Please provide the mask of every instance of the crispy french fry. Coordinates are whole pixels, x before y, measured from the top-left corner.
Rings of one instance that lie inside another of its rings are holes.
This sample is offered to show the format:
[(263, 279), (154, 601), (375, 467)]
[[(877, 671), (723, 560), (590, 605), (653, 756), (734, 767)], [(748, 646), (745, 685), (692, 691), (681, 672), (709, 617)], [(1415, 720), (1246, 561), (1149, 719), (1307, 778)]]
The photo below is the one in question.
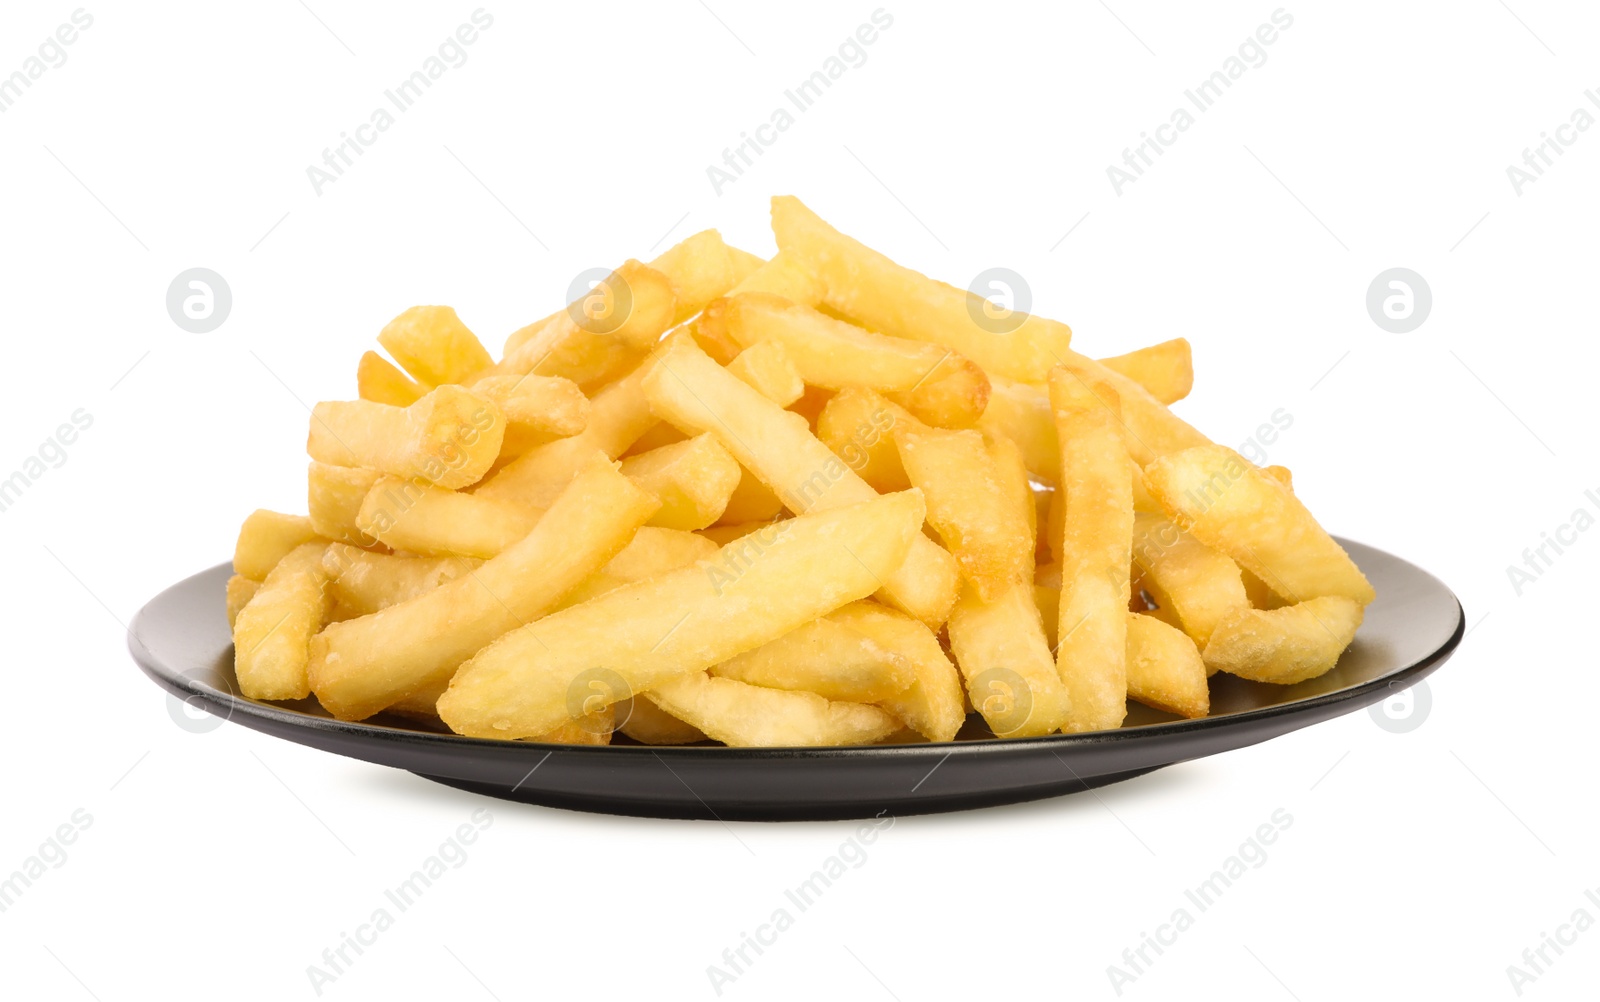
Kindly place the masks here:
[(504, 417), (493, 403), (457, 386), (443, 385), (404, 409), (366, 401), (322, 402), (314, 406), (306, 450), (313, 460), (334, 465), (368, 468), (410, 479), (420, 478), (446, 489), (465, 487), (480, 479), (497, 457), (505, 429)]
[(309, 517), (284, 514), (264, 509), (258, 509), (245, 519), (237, 539), (233, 565), (236, 574), (259, 581), (264, 580), (275, 566), (289, 553), (302, 545), (320, 539)]
[(869, 703), (893, 697), (905, 691), (916, 678), (911, 663), (856, 631), (824, 616), (768, 643), (710, 668), (711, 677), (731, 679), (766, 688), (807, 691), (833, 701)]
[(1127, 688), (1126, 657), (1126, 621), (1133, 512), (1131, 477), (1126, 447), (1115, 426), (1115, 416), (1107, 407), (1084, 402), (1079, 381), (1063, 368), (1051, 373), (1050, 392), (1061, 450), (1062, 487), (1065, 497), (1062, 556), (1063, 585), (1058, 622), (1057, 667), (1070, 699), (1070, 710), (1062, 731), (1079, 732), (1119, 727), (1125, 717)]
[(1153, 459), (1192, 447), (1211, 444), (1207, 437), (1175, 415), (1158, 399), (1136, 381), (1088, 357), (1072, 353), (1066, 359), (1066, 365), (1104, 401), (1114, 396), (1119, 430), (1131, 455), (1140, 466), (1146, 465)]
[[(528, 535), (469, 575), (371, 615), (331, 625), (313, 640), (309, 673), (313, 691), (328, 710), (340, 719), (363, 719), (410, 694), (449, 678), (458, 667), (491, 641), (545, 613), (567, 592), (617, 555), (656, 508), (656, 500), (634, 486), (611, 463), (601, 461), (582, 470)], [(554, 719), (549, 726), (528, 731), (523, 737), (546, 733), (563, 721)]]
[(566, 309), (517, 332), (508, 339), (504, 358), (491, 372), (495, 375), (539, 375), (564, 377), (589, 390), (637, 365), (658, 339), (675, 323), (677, 304), (672, 281), (658, 270), (631, 259)]
[(786, 407), (800, 399), (805, 390), (805, 384), (783, 344), (778, 341), (761, 341), (741, 350), (727, 365), (729, 371), (756, 390), (782, 407)]
[(320, 535), (332, 540), (364, 547), (380, 546), (376, 538), (360, 529), (356, 521), (363, 502), (375, 483), (386, 475), (376, 470), (332, 465), (312, 460), (308, 469), (308, 510), (312, 527)]
[(704, 528), (716, 522), (722, 515), (741, 478), (741, 467), (713, 435), (702, 434), (688, 440), (622, 460), (622, 472), (638, 486), (659, 499), (662, 505), (651, 519), (650, 525), (688, 531)]
[(428, 556), (459, 556), (490, 559), (530, 533), (544, 512), (506, 501), (446, 490), (420, 482), (387, 476), (378, 479), (363, 501), (356, 520), (359, 530), (395, 549)]
[(1186, 339), (1180, 337), (1117, 356), (1100, 359), (1102, 365), (1138, 383), (1163, 404), (1169, 405), (1187, 396), (1192, 388), (1194, 377), (1190, 344)]
[(821, 281), (825, 305), (867, 328), (892, 336), (934, 342), (957, 352), (992, 375), (1041, 383), (1050, 369), (1065, 359), (1072, 333), (1066, 325), (1018, 312), (996, 317), (994, 305), (980, 297), (905, 268), (832, 228), (793, 197), (781, 196), (772, 199), (772, 221), (779, 248)]
[(1209, 713), (1208, 671), (1193, 640), (1178, 629), (1149, 615), (1129, 612), (1127, 616), (1127, 695), (1146, 705), (1190, 718), (1204, 717)]
[(649, 745), (683, 745), (708, 740), (704, 732), (661, 709), (645, 695), (620, 701), (614, 705), (618, 729), (632, 740)]
[(561, 377), (529, 375), (519, 376), (498, 375), (475, 381), (473, 390), (496, 404), (505, 416), (510, 430), (560, 437), (576, 435), (583, 430), (588, 420), (589, 402), (577, 385), (570, 380)]
[(357, 372), (358, 396), (362, 399), (393, 406), (406, 407), (422, 397), (427, 391), (394, 365), (375, 352), (367, 351), (361, 356)]
[(1334, 667), (1343, 651), (1351, 644), (1363, 618), (1363, 605), (1347, 597), (1328, 594), (1272, 610), (1237, 609), (1218, 624), (1204, 650), (1206, 666), (1259, 682), (1291, 684), (1320, 676)]
[(950, 350), (925, 342), (873, 333), (776, 296), (759, 293), (746, 293), (715, 302), (707, 308), (707, 314), (721, 313), (723, 325), (731, 337), (746, 348), (765, 342), (781, 343), (806, 384), (837, 390), (850, 386), (862, 386), (882, 392), (903, 395), (903, 404), (921, 419), (938, 427), (970, 427), (983, 412), (989, 396), (989, 380), (977, 365)]
[(1141, 586), (1158, 606), (1155, 617), (1183, 631), (1202, 650), (1218, 622), (1235, 609), (1250, 604), (1236, 563), (1225, 555), (1206, 546), (1162, 515), (1137, 514), (1134, 519), (1132, 558), (1141, 578)]
[(401, 556), (371, 552), (357, 547), (336, 543), (328, 547), (323, 559), (323, 570), (329, 581), (329, 593), (336, 606), (354, 618), (367, 615), (414, 598), (476, 570), (484, 562), (473, 558)]
[(1371, 585), (1342, 548), (1330, 537), (1293, 493), (1229, 448), (1206, 445), (1166, 456), (1145, 469), (1146, 485), (1179, 526), (1260, 578), (1275, 592), (1292, 602), (1330, 595), (1343, 596), (1365, 606), (1375, 597)]
[(972, 703), (997, 737), (1023, 737), (1047, 734), (1059, 729), (1067, 718), (1070, 698), (1058, 672), (1031, 581), (1016, 579), (989, 600), (982, 599), (969, 582), (951, 614), (948, 627), (951, 646)]
[(920, 428), (923, 424), (903, 408), (872, 391), (861, 387), (847, 387), (833, 396), (824, 407), (817, 420), (817, 437), (875, 490), (885, 493), (906, 489), (911, 486), (892, 435), (894, 428)]
[(854, 702), (833, 702), (813, 693), (760, 687), (695, 671), (663, 682), (644, 696), (663, 710), (692, 724), (710, 737), (733, 747), (784, 747), (871, 744), (899, 730), (900, 722), (879, 707)]
[(898, 428), (894, 435), (901, 459), (912, 484), (923, 491), (928, 504), (928, 520), (957, 561), (966, 580), (973, 584), (982, 600), (994, 599), (1014, 582), (1023, 580), (1033, 564), (1034, 543), (1021, 499), (1009, 493), (1016, 481), (999, 470), (981, 433), (973, 430), (955, 431), (928, 427), (922, 429)]
[(462, 384), (493, 366), (493, 360), (476, 337), (460, 320), (453, 308), (446, 306), (416, 306), (405, 311), (385, 326), (378, 336), (378, 341), (402, 367), (424, 386), (430, 388), (448, 384)]
[(952, 741), (964, 721), (966, 713), (960, 674), (928, 626), (905, 614), (872, 601), (851, 603), (831, 614), (830, 619), (870, 638), (881, 647), (897, 654), (910, 662), (915, 675), (912, 685), (902, 693), (877, 703), (900, 721), (931, 741)]
[[(791, 520), (777, 538), (753, 555), (724, 567), (723, 557), (623, 587), (509, 633), (464, 664), (438, 705), (442, 719), (459, 734), (510, 739), (544, 733), (572, 716), (568, 699), (585, 672), (603, 666), (613, 684), (613, 701), (653, 689), (675, 678), (699, 672), (767, 642), (872, 591), (891, 568), (901, 564), (926, 515), (921, 495), (914, 490)], [(727, 547), (748, 551), (747, 539)]]
[[(644, 379), (644, 390), (653, 412), (687, 432), (712, 432), (738, 461), (774, 490), (792, 512), (802, 514), (870, 500), (879, 496), (798, 419), (729, 374), (691, 342), (684, 341), (668, 349)], [(904, 563), (886, 576), (881, 589), (888, 600), (926, 623), (941, 624), (954, 602), (959, 577), (953, 556), (919, 533)]]
[(701, 311), (713, 300), (725, 294), (765, 263), (760, 258), (726, 245), (717, 230), (709, 229), (696, 233), (675, 245), (650, 262), (650, 267), (666, 275), (672, 283), (677, 304), (674, 323), (682, 323)]
[(1286, 489), (1292, 492), (1293, 487), (1291, 470), (1280, 465), (1270, 465), (1262, 468), (1262, 472), (1270, 476)]
[(239, 613), (259, 588), (262, 583), (235, 573), (229, 579), (226, 586), (226, 608), (228, 622), (231, 630), (235, 624)]
[(235, 673), (242, 692), (249, 699), (268, 700), (302, 699), (308, 694), (307, 676), (308, 646), (323, 620), (326, 609), (322, 560), (326, 542), (311, 542), (296, 547), (277, 564), (239, 612), (234, 623)]
[(978, 423), (980, 428), (993, 434), (1002, 435), (1014, 441), (1022, 451), (1029, 471), (1036, 477), (1052, 483), (1060, 479), (1060, 455), (1047, 391), (1044, 386), (991, 377), (991, 393), (988, 405)]
[(738, 484), (729, 498), (719, 522), (724, 525), (738, 524), (750, 522), (770, 522), (784, 511), (783, 503), (771, 489), (741, 464), (741, 476)]
[[(764, 293), (780, 296), (796, 304), (814, 306), (821, 300), (821, 286), (811, 274), (781, 253), (752, 271), (727, 293), (729, 297), (744, 293)], [(707, 311), (696, 318), (691, 325), (691, 332), (697, 343), (720, 364), (729, 364), (742, 348), (728, 331), (722, 313)]]
[(716, 558), (719, 544), (695, 533), (646, 525), (639, 529), (627, 546), (602, 568), (566, 595), (557, 605), (557, 609), (579, 604), (627, 584)]

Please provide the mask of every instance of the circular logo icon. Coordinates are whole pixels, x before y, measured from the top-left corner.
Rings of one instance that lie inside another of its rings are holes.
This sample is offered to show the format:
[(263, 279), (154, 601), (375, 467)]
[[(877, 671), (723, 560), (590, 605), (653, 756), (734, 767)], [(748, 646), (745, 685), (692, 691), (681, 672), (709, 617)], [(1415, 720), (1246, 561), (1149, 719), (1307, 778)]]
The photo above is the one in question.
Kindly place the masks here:
[[(591, 733), (611, 730), (613, 722), (598, 720), (589, 715), (633, 696), (631, 688), (617, 672), (607, 668), (589, 668), (578, 674), (569, 685), (566, 702), (568, 715), (583, 729)], [(614, 721), (614, 726), (620, 726), (624, 721)]]
[(167, 310), (174, 323), (184, 330), (193, 333), (208, 333), (217, 329), (225, 322), (231, 311), (232, 299), (230, 286), (217, 272), (204, 268), (190, 268), (177, 275), (168, 287), (166, 298)]
[(967, 289), (972, 294), (967, 301), (967, 309), (974, 323), (983, 330), (997, 334), (1005, 334), (1015, 331), (1026, 319), (1031, 306), (1031, 292), (1027, 282), (1015, 271), (1002, 267), (988, 268), (976, 276)]
[(1413, 731), (1422, 725), (1431, 712), (1431, 692), (1425, 679), (1410, 688), (1398, 690), (1392, 689), (1382, 702), (1373, 704), (1369, 709), (1370, 714), (1379, 727), (1391, 733), (1399, 734)]
[[(232, 716), (232, 706), (219, 714), (200, 695), (191, 693), (182, 699), (168, 692), (166, 699), (169, 716), (178, 727), (191, 733), (202, 734), (215, 730)], [(193, 669), (182, 674), (181, 678), (192, 683), (196, 675), (201, 674), (201, 670)]]
[(1393, 333), (1405, 333), (1415, 330), (1424, 323), (1431, 311), (1432, 300), (1430, 286), (1417, 272), (1404, 268), (1392, 268), (1379, 273), (1368, 287), (1366, 298), (1367, 310), (1375, 324), (1384, 330)]
[(974, 706), (997, 736), (1004, 736), (1022, 728), (1028, 720), (1032, 709), (1031, 687), (1019, 674), (1007, 668), (997, 667), (985, 670), (972, 679), (969, 688), (969, 695)]
[(579, 328), (593, 334), (610, 334), (622, 326), (631, 315), (632, 305), (631, 287), (621, 275), (606, 268), (595, 267), (584, 270), (574, 277), (568, 288), (568, 313)]

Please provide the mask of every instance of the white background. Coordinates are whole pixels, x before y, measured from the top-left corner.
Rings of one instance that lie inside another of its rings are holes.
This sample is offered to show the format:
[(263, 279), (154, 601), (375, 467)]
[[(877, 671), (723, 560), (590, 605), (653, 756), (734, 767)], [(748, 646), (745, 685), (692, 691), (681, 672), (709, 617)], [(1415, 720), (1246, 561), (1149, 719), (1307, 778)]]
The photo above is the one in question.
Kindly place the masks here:
[[(454, 869), (332, 985), (325, 998), (715, 998), (705, 973), (850, 835), (853, 824), (720, 825), (597, 817), (490, 801), (232, 727), (191, 734), (125, 655), (124, 624), (155, 591), (229, 556), (239, 520), (254, 507), (303, 510), (305, 402), (352, 396), (354, 363), (384, 322), (412, 303), (451, 303), (488, 344), (558, 306), (572, 276), (716, 226), (731, 243), (768, 255), (767, 197), (788, 192), (893, 258), (958, 284), (995, 265), (1026, 276), (1036, 311), (1071, 323), (1082, 351), (1107, 355), (1180, 334), (1194, 342), (1197, 390), (1179, 411), (1218, 440), (1238, 443), (1280, 406), (1295, 422), (1270, 451), (1326, 526), (1421, 563), (1460, 593), (1473, 632), (1430, 683), (1431, 713), (1410, 733), (1389, 733), (1366, 712), (1089, 795), (984, 812), (902, 819), (723, 996), (750, 999), (1116, 998), (1106, 972), (1280, 807), (1294, 820), (1255, 868), (1131, 986), (1124, 998), (1516, 998), (1506, 970), (1600, 888), (1590, 775), (1598, 685), (1589, 633), (1600, 533), (1587, 533), (1519, 596), (1505, 571), (1600, 489), (1592, 445), (1597, 128), (1518, 195), (1505, 171), (1599, 89), (1594, 8), (1545, 0), (1288, 5), (1294, 26), (1140, 179), (1117, 194), (1105, 171), (1270, 18), (1275, 3), (885, 5), (893, 26), (745, 175), (717, 195), (705, 171), (872, 16), (876, 3), (492, 5), (493, 27), (340, 179), (317, 195), (305, 173), (470, 16), (476, 4), (263, 0), (254, 4), (92, 5), (93, 25), (0, 118), (0, 260), (6, 371), (0, 477), (21, 466), (78, 407), (95, 423), (0, 519), (8, 678), (0, 873), (19, 865), (79, 808), (94, 819), (66, 856), (0, 916), (0, 957), (9, 998), (314, 998), (306, 970), (481, 806), (494, 822)], [(180, 331), (163, 305), (172, 277), (197, 265), (223, 274), (235, 299), (227, 323), (208, 335)], [(1373, 276), (1396, 265), (1424, 275), (1435, 301), (1427, 322), (1407, 335), (1379, 330), (1364, 306)], [(0, 12), (0, 75), (21, 67), (75, 6), (31, 1)], [(1600, 931), (1587, 931), (1523, 994), (1571, 999), (1600, 976)]]

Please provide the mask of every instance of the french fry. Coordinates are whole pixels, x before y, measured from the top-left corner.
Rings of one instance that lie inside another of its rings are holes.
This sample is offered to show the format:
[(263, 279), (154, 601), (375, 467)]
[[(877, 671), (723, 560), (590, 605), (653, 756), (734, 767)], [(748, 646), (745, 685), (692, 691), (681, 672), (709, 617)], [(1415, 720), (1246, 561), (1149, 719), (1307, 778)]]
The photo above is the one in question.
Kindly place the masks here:
[(650, 262), (650, 267), (666, 275), (672, 283), (677, 304), (674, 324), (680, 324), (699, 313), (713, 300), (723, 295), (766, 263), (760, 258), (726, 245), (717, 230), (709, 229), (696, 233), (675, 245)]
[(1127, 616), (1127, 695), (1145, 705), (1190, 718), (1205, 717), (1209, 712), (1208, 671), (1193, 640), (1178, 629), (1149, 615), (1129, 612)]
[(498, 406), (506, 418), (510, 430), (560, 437), (576, 435), (583, 430), (588, 420), (589, 402), (577, 385), (570, 380), (561, 377), (529, 375), (521, 376), (498, 375), (477, 380), (472, 389)]
[(872, 391), (861, 387), (847, 387), (833, 396), (824, 407), (817, 420), (817, 437), (875, 490), (884, 493), (907, 489), (910, 482), (899, 456), (892, 432), (895, 428), (918, 428), (923, 424), (903, 408)]
[(908, 269), (835, 230), (793, 197), (781, 196), (772, 199), (772, 225), (781, 253), (789, 256), (821, 281), (825, 305), (867, 328), (887, 335), (937, 343), (976, 363), (992, 375), (1041, 383), (1050, 369), (1065, 359), (1072, 334), (1065, 324), (1019, 313), (1005, 318), (1003, 323), (977, 322), (992, 306), (979, 297)]
[(722, 547), (753, 533), (762, 532), (766, 534), (762, 537), (764, 542), (770, 542), (775, 532), (781, 531), (782, 519), (768, 519), (721, 524), (697, 531), (696, 535), (703, 537)]
[(824, 616), (768, 643), (712, 667), (709, 675), (773, 689), (808, 691), (832, 701), (870, 703), (890, 698), (904, 692), (916, 678), (910, 661), (883, 648), (860, 633)]
[(288, 554), (301, 545), (320, 539), (309, 517), (284, 514), (259, 508), (244, 520), (237, 539), (233, 567), (236, 574), (259, 581), (264, 580), (275, 566)]
[(1205, 545), (1162, 515), (1138, 514), (1134, 518), (1132, 558), (1141, 578), (1141, 586), (1157, 604), (1156, 617), (1188, 635), (1201, 650), (1219, 621), (1235, 609), (1250, 604), (1236, 563), (1225, 555)]
[(613, 559), (570, 592), (557, 604), (557, 609), (579, 604), (627, 584), (716, 558), (718, 544), (695, 533), (646, 525), (638, 530), (631, 541)]
[(1066, 367), (1115, 410), (1117, 426), (1131, 455), (1141, 467), (1156, 458), (1192, 447), (1211, 444), (1210, 439), (1176, 416), (1158, 399), (1136, 381), (1086, 356), (1070, 353), (1066, 359)]
[(783, 503), (771, 489), (741, 464), (741, 474), (739, 482), (730, 496), (719, 521), (723, 525), (751, 522), (770, 522), (784, 511)]
[[(528, 535), (465, 577), (368, 616), (328, 626), (313, 642), (309, 671), (312, 688), (323, 705), (338, 719), (362, 720), (410, 694), (448, 679), (462, 663), (500, 636), (540, 616), (570, 590), (618, 554), (655, 509), (657, 502), (626, 479), (611, 463), (601, 461), (582, 470)], [(545, 734), (563, 721), (555, 720), (522, 736)]]
[(451, 557), (420, 557), (375, 553), (350, 545), (335, 543), (328, 547), (323, 559), (323, 570), (329, 581), (329, 594), (336, 606), (349, 614), (349, 618), (364, 616), (407, 601), (475, 571), (484, 562), (479, 559)]
[(1133, 512), (1131, 476), (1126, 446), (1115, 426), (1116, 416), (1104, 405), (1084, 401), (1082, 383), (1064, 368), (1052, 371), (1049, 386), (1061, 451), (1061, 490), (1064, 494), (1062, 585), (1058, 623), (1057, 668), (1069, 695), (1070, 711), (1062, 731), (1079, 732), (1119, 727), (1125, 717), (1127, 688), (1126, 655), (1126, 621)]
[(746, 348), (769, 341), (781, 344), (806, 384), (837, 390), (850, 386), (862, 386), (886, 393), (903, 394), (903, 404), (921, 419), (938, 427), (970, 427), (983, 411), (989, 396), (989, 380), (977, 365), (950, 350), (925, 342), (876, 334), (776, 296), (759, 293), (745, 293), (710, 304), (706, 314), (721, 314), (722, 324), (732, 338)]
[[(926, 515), (922, 499), (914, 490), (791, 520), (780, 535), (754, 555), (718, 572), (723, 558), (631, 584), (507, 634), (463, 665), (438, 705), (442, 719), (458, 734), (511, 739), (544, 733), (569, 718), (569, 692), (585, 671), (602, 664), (622, 685), (612, 701), (654, 689), (672, 679), (701, 671), (778, 637), (874, 590), (892, 568), (901, 564)], [(730, 545), (748, 547), (746, 539)]]
[(1293, 493), (1229, 448), (1214, 445), (1194, 448), (1159, 459), (1145, 470), (1146, 485), (1179, 526), (1260, 578), (1275, 592), (1293, 603), (1324, 596), (1344, 596), (1364, 606), (1375, 598), (1371, 585), (1342, 548), (1330, 537)]
[(247, 698), (261, 700), (288, 700), (304, 698), (309, 692), (307, 681), (308, 645), (322, 623), (326, 609), (322, 560), (326, 542), (311, 542), (296, 547), (274, 567), (236, 617), (233, 629), (235, 653), (235, 673), (242, 692)]
[(620, 701), (613, 706), (619, 730), (632, 740), (649, 745), (685, 745), (707, 740), (707, 736), (696, 727), (680, 720), (657, 706), (646, 696), (638, 696)]
[(623, 460), (621, 469), (637, 486), (658, 498), (662, 504), (650, 521), (650, 525), (688, 531), (704, 528), (716, 522), (722, 515), (741, 477), (740, 465), (711, 434), (703, 434), (687, 440)]
[(568, 308), (511, 335), (502, 361), (490, 371), (494, 375), (536, 375), (565, 377), (588, 390), (637, 365), (655, 342), (675, 323), (677, 304), (672, 281), (661, 272), (630, 259)]
[(356, 521), (359, 530), (393, 548), (427, 556), (459, 556), (490, 559), (529, 534), (544, 512), (513, 503), (441, 489), (421, 482), (386, 476), (376, 481), (362, 503)]
[(569, 721), (547, 733), (531, 740), (537, 743), (602, 746), (610, 744), (612, 734), (615, 728), (615, 710), (611, 704), (577, 719)]
[(778, 341), (761, 341), (741, 350), (727, 365), (729, 371), (756, 390), (782, 407), (786, 407), (800, 399), (805, 390), (805, 383), (782, 343)]
[(493, 360), (476, 337), (460, 320), (453, 308), (446, 306), (416, 306), (405, 311), (387, 324), (378, 335), (378, 341), (402, 367), (424, 387), (430, 388), (448, 384), (462, 384), (493, 366)]
[(1289, 469), (1280, 465), (1270, 465), (1262, 468), (1262, 472), (1270, 476), (1288, 490), (1293, 491), (1292, 475)]
[(230, 630), (234, 627), (239, 613), (259, 588), (262, 583), (235, 573), (229, 579), (226, 586), (226, 610)]
[(1327, 595), (1271, 610), (1239, 608), (1218, 624), (1203, 652), (1208, 667), (1256, 681), (1283, 684), (1291, 684), (1320, 676), (1334, 667), (1343, 651), (1351, 644), (1363, 618), (1363, 605), (1345, 596)]
[(375, 483), (386, 475), (377, 470), (333, 465), (312, 460), (308, 469), (308, 510), (312, 528), (320, 535), (329, 539), (362, 547), (375, 547), (381, 544), (357, 525), (358, 517), (363, 502)]
[(832, 702), (814, 693), (766, 688), (696, 672), (671, 678), (644, 695), (666, 712), (691, 724), (711, 737), (733, 747), (784, 747), (871, 744), (899, 730), (900, 722), (878, 707), (854, 702)]
[(1138, 383), (1163, 404), (1169, 405), (1186, 397), (1192, 389), (1194, 377), (1190, 344), (1186, 339), (1180, 337), (1117, 356), (1100, 359), (1102, 365)]
[(872, 601), (861, 601), (846, 606), (829, 615), (830, 620), (865, 635), (883, 648), (899, 655), (911, 663), (915, 678), (910, 687), (898, 695), (879, 701), (879, 705), (903, 723), (930, 741), (951, 741), (964, 722), (966, 713), (960, 674), (928, 626), (905, 614)]
[(1241, 568), (1241, 576), (1246, 594), (1252, 607), (1259, 609), (1268, 610), (1282, 607), (1287, 603), (1279, 596), (1258, 577), (1254, 574)]
[(1022, 450), (1028, 470), (1039, 479), (1054, 483), (1060, 478), (1060, 455), (1048, 394), (1045, 387), (991, 376), (991, 393), (988, 404), (977, 425), (985, 431), (1011, 439)]
[[(736, 459), (776, 492), (790, 510), (799, 515), (867, 501), (879, 495), (815, 437), (801, 421), (732, 376), (691, 342), (683, 341), (666, 351), (644, 379), (644, 391), (653, 412), (687, 432), (712, 432)], [(926, 623), (941, 624), (955, 600), (959, 577), (953, 556), (919, 533), (904, 563), (886, 576), (881, 589), (888, 600)]]
[(321, 402), (314, 406), (306, 450), (313, 460), (334, 465), (369, 468), (409, 479), (420, 478), (448, 490), (468, 486), (482, 477), (498, 455), (505, 428), (504, 417), (493, 403), (458, 386), (442, 385), (405, 409), (366, 401)]
[[(725, 295), (730, 297), (744, 293), (763, 293), (779, 296), (793, 303), (808, 306), (815, 306), (821, 300), (821, 286), (811, 274), (781, 253), (749, 273)], [(729, 364), (742, 348), (726, 328), (725, 320), (720, 311), (706, 311), (689, 325), (692, 335), (703, 350), (720, 364)]]
[(898, 428), (894, 435), (902, 463), (913, 485), (922, 490), (927, 500), (929, 522), (956, 559), (964, 577), (984, 600), (994, 599), (1014, 582), (1023, 580), (1033, 564), (1034, 542), (1021, 499), (1010, 492), (1016, 483), (1013, 477), (1001, 473), (981, 433), (973, 430), (955, 431), (933, 428)]
[(1031, 581), (1016, 579), (987, 601), (968, 583), (951, 614), (948, 626), (951, 647), (972, 703), (997, 737), (1023, 737), (1047, 734), (1059, 729), (1067, 718), (1070, 698), (1058, 672)]
[(422, 397), (427, 391), (394, 365), (375, 352), (367, 351), (361, 356), (357, 372), (358, 396), (362, 399), (393, 406), (406, 407)]

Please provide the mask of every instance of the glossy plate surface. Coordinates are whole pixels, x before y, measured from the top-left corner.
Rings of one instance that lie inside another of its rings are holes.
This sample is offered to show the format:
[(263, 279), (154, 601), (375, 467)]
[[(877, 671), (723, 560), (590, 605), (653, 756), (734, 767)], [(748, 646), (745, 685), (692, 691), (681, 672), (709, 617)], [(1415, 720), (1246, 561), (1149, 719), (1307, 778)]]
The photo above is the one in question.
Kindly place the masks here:
[(1413, 684), (1448, 658), (1463, 637), (1464, 613), (1450, 588), (1420, 568), (1381, 550), (1340, 540), (1378, 590), (1357, 638), (1333, 672), (1294, 686), (1272, 686), (1219, 675), (1212, 679), (1212, 716), (1189, 722), (1131, 704), (1127, 726), (1115, 731), (1001, 741), (991, 738), (975, 716), (956, 742), (838, 748), (732, 749), (714, 745), (658, 748), (618, 743), (607, 747), (581, 747), (465, 738), (382, 716), (358, 724), (335, 721), (314, 701), (264, 704), (237, 694), (224, 599), (227, 564), (204, 571), (161, 593), (140, 611), (130, 629), (130, 650), (144, 672), (175, 697), (236, 723), (311, 747), (412, 772), (461, 789), (531, 803), (579, 810), (658, 817), (766, 820), (819, 820), (969, 809), (1073, 793), (1141, 774), (1156, 768), (1245, 746), (1367, 706)]

